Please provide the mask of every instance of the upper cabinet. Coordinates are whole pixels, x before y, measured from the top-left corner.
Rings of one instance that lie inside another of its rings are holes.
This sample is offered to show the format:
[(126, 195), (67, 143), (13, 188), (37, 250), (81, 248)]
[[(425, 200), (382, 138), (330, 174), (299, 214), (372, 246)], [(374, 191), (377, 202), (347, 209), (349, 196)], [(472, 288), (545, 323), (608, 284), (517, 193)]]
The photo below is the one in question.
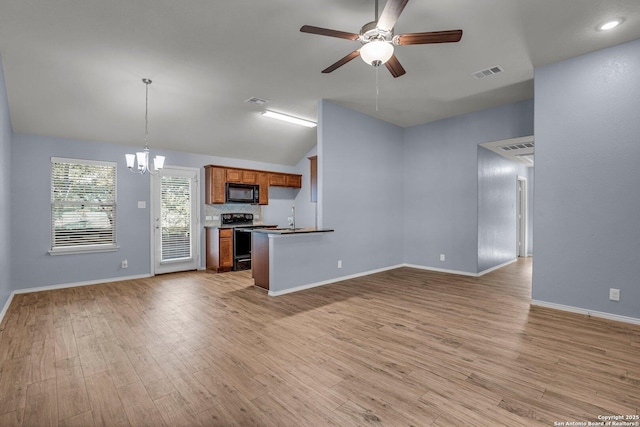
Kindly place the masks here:
[(225, 203), (225, 194), (226, 172), (225, 168), (213, 166), (205, 166), (205, 204), (218, 204)]
[(258, 184), (259, 171), (252, 170), (238, 169), (226, 168), (226, 182), (242, 183), (251, 184)]
[(310, 198), (311, 202), (317, 202), (317, 154), (308, 158), (310, 162)]
[(274, 186), (297, 188), (302, 188), (302, 176), (296, 174), (274, 173), (269, 173), (269, 185)]
[(252, 184), (259, 184), (259, 204), (264, 205), (268, 204), (269, 186), (276, 186), (296, 188), (301, 188), (302, 184), (302, 175), (246, 169), (230, 168), (208, 164), (205, 168), (205, 204), (220, 204), (225, 203), (225, 184), (228, 182)]

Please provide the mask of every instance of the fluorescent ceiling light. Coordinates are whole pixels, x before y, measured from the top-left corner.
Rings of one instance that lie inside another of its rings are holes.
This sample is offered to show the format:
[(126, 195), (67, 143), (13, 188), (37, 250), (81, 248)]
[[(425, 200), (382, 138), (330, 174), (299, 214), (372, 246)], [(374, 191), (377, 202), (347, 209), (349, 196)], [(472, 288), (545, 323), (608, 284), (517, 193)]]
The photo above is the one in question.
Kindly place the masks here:
[(622, 23), (623, 19), (614, 19), (616, 20), (611, 20), (604, 23), (598, 26), (598, 30), (605, 31), (610, 30), (618, 26)]
[(311, 128), (315, 127), (318, 125), (314, 122), (295, 117), (275, 112), (267, 110), (262, 113), (263, 116), (280, 120), (300, 125)]

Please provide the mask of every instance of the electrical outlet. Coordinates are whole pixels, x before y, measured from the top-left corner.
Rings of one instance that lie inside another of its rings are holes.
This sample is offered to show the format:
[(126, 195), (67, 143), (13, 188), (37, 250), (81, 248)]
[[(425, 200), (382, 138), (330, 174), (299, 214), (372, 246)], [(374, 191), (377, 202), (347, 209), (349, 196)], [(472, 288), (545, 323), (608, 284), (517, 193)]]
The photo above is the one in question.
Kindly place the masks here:
[(127, 269), (128, 267), (128, 260), (124, 259), (126, 260), (122, 260), (122, 269)]
[(338, 260), (338, 267), (339, 269), (342, 268), (342, 260)]
[(207, 221), (211, 221), (212, 220), (212, 216), (205, 216), (205, 220)]
[(609, 295), (609, 299), (613, 301), (620, 301), (620, 289), (610, 288)]
[(440, 261), (445, 261), (445, 254), (440, 254)]

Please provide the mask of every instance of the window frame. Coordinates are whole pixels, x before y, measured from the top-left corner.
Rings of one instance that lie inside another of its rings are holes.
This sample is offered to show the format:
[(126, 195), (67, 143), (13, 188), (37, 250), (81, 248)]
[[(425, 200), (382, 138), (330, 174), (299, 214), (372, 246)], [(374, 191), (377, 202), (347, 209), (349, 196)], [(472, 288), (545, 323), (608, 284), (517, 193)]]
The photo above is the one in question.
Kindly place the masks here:
[[(48, 251), (50, 255), (60, 255), (90, 253), (117, 251), (119, 247), (117, 243), (117, 223), (116, 219), (117, 211), (117, 162), (81, 159), (56, 157), (51, 157), (50, 182), (50, 250)], [(109, 167), (113, 168), (113, 186), (112, 191), (113, 199), (99, 202), (90, 201), (85, 204), (102, 205), (106, 205), (111, 206), (112, 219), (111, 228), (113, 238), (111, 242), (105, 243), (83, 244), (55, 246), (55, 238), (56, 232), (55, 225), (54, 210), (60, 206), (73, 206), (78, 204), (78, 201), (65, 203), (66, 202), (54, 199), (55, 178), (54, 173), (54, 164), (64, 164), (86, 166), (92, 166)]]

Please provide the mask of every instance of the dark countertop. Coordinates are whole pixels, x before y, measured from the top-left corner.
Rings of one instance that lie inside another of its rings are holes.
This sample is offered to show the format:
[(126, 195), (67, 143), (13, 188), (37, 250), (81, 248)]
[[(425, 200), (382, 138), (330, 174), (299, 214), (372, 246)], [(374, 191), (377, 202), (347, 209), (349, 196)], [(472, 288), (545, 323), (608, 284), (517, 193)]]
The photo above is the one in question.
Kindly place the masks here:
[(258, 225), (208, 225), (204, 225), (204, 228), (214, 228), (225, 229), (244, 228), (252, 228), (261, 227), (273, 229), (279, 227), (276, 225), (266, 225), (260, 224)]
[(257, 233), (270, 234), (284, 235), (303, 234), (320, 233), (331, 232), (335, 231), (332, 229), (318, 229), (314, 227), (309, 227), (305, 228), (299, 228), (293, 229), (289, 228), (263, 229), (252, 230)]

